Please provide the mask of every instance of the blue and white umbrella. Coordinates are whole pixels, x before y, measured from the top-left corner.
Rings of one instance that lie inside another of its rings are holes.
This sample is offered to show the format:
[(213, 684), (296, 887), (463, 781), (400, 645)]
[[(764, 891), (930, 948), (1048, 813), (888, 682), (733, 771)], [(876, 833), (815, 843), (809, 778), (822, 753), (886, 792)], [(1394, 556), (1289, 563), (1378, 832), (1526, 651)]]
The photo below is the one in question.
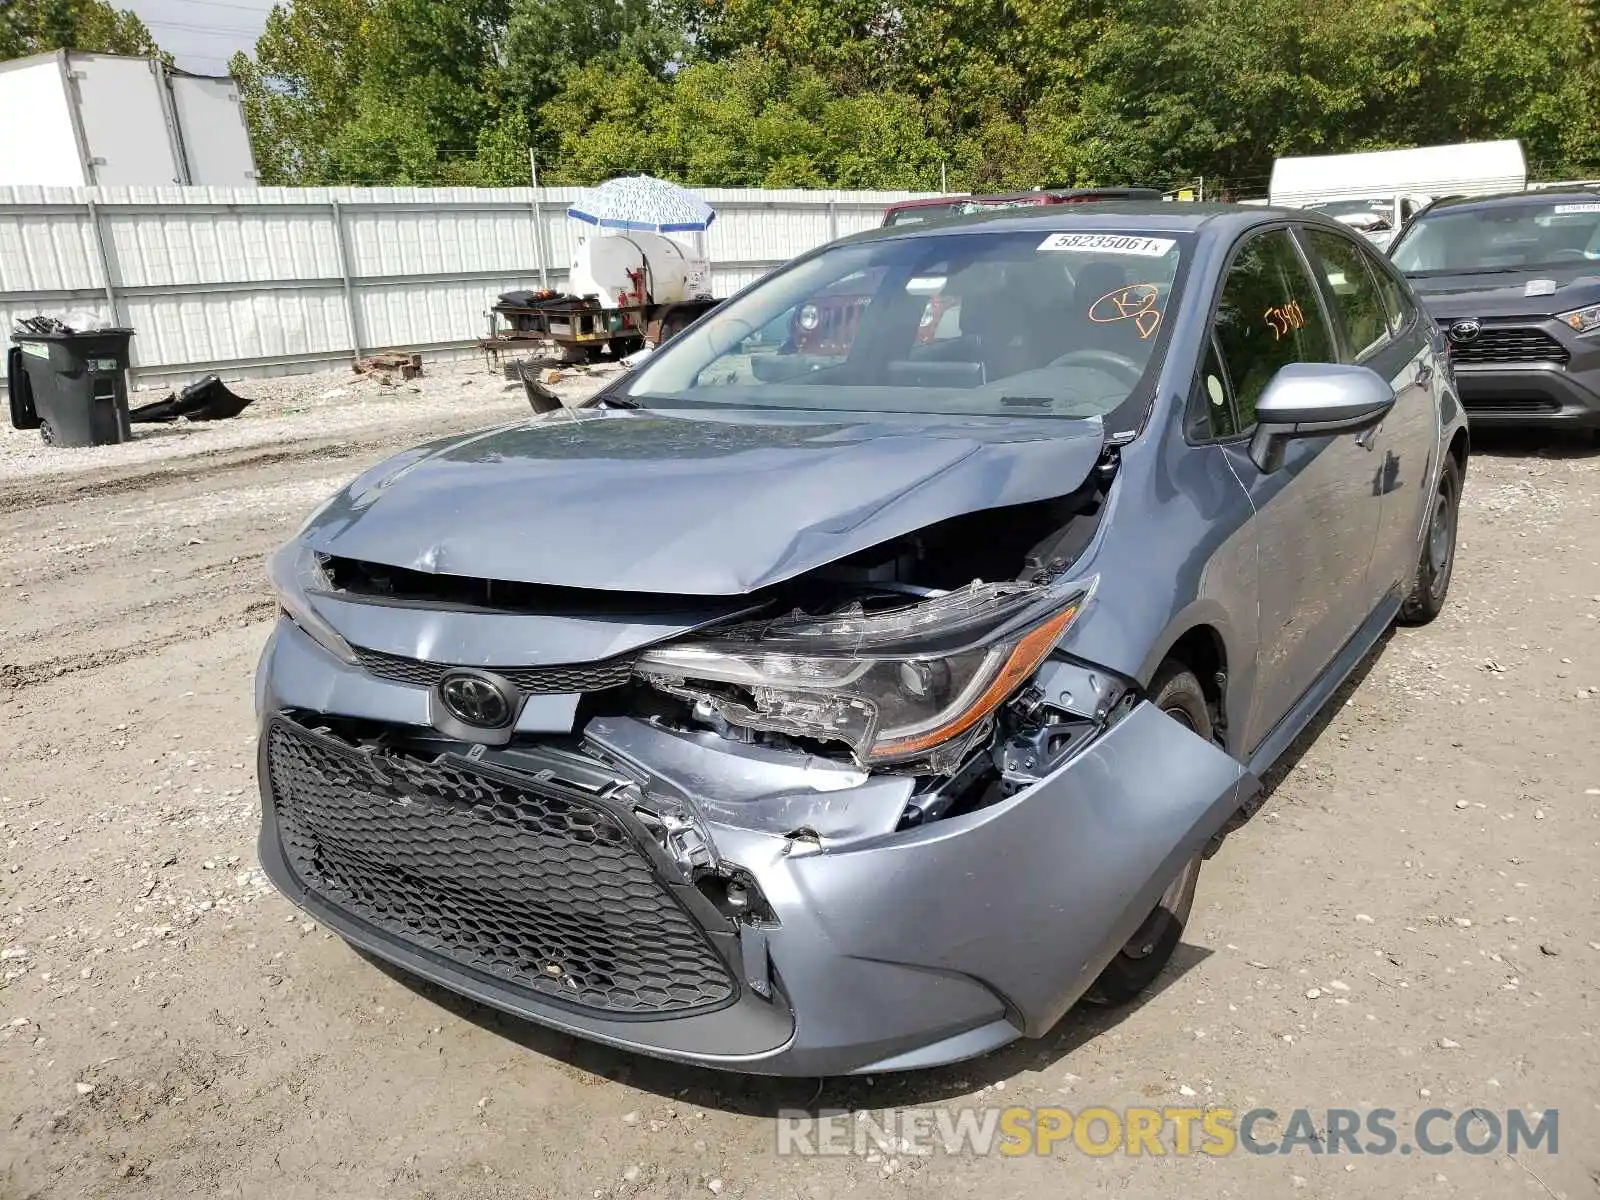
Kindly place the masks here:
[(583, 192), (568, 208), (567, 216), (604, 228), (662, 233), (705, 231), (714, 219), (715, 211), (691, 192), (673, 183), (649, 176), (640, 175), (612, 179)]

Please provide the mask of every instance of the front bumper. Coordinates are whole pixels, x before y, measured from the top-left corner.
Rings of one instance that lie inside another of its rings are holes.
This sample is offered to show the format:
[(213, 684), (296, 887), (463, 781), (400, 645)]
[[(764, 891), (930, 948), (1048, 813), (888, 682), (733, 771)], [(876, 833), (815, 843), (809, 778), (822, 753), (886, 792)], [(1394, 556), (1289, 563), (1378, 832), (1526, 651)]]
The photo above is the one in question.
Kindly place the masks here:
[[(1525, 361), (1495, 361), (1494, 351), (1458, 346), (1452, 349), (1453, 368), (1459, 394), (1472, 424), (1483, 426), (1508, 426), (1600, 428), (1600, 344), (1591, 336), (1581, 338), (1554, 319), (1534, 322), (1484, 322), (1479, 345), (1488, 346), (1498, 337), (1516, 338), (1506, 359), (1518, 356)], [(1542, 359), (1532, 346), (1546, 345), (1552, 353)]]
[[(701, 922), (727, 970), (728, 995), (685, 1015), (621, 1013), (570, 1003), (484, 970), (454, 949), (431, 917), (409, 929), (308, 878), (285, 849), (299, 835), (286, 817), (269, 752), (272, 730), (285, 711), (330, 713), (415, 727), (426, 710), (426, 690), (369, 678), (330, 659), (285, 621), (263, 656), (261, 688), (262, 863), (272, 881), (295, 902), (360, 948), (462, 995), (565, 1032), (644, 1054), (756, 1074), (830, 1075), (928, 1067), (984, 1053), (1023, 1035), (1042, 1035), (1067, 1011), (1139, 925), (1179, 867), (1217, 831), (1255, 783), (1237, 762), (1144, 703), (1140, 704), (1051, 775), (992, 807), (911, 829), (895, 830), (910, 782), (769, 752), (620, 717), (596, 718), (583, 730), (582, 749), (599, 766), (631, 779), (646, 802), (687, 810), (716, 870), (741, 872), (763, 897), (772, 918), (760, 924), (725, 921), (682, 889), (693, 885), (658, 848), (639, 842), (661, 888)], [(404, 827), (414, 809), (401, 780), (378, 820)], [(513, 856), (499, 880), (484, 883), (483, 902), (503, 912), (506, 901), (492, 891), (533, 860)], [(345, 784), (353, 804), (372, 801), (360, 779)], [(451, 768), (472, 775), (470, 755)], [(615, 819), (637, 832), (624, 808)], [(306, 704), (338, 697), (338, 708)]]

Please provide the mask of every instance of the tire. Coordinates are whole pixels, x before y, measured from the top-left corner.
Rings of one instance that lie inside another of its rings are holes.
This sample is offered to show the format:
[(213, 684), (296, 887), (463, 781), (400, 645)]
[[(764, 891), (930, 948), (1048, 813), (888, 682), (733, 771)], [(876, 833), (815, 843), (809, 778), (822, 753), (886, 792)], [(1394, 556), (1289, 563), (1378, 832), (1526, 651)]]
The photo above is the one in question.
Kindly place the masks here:
[(36, 409), (30, 380), (22, 363), (22, 355), (19, 347), (11, 347), (7, 357), (9, 415), (13, 428), (20, 430), (32, 430), (40, 428), (42, 423)]
[(1461, 469), (1453, 456), (1447, 456), (1432, 502), (1417, 571), (1412, 591), (1403, 604), (1399, 616), (1400, 622), (1411, 625), (1426, 624), (1438, 616), (1445, 603), (1454, 566), (1461, 490)]
[[(1142, 925), (1103, 970), (1084, 998), (1089, 1003), (1107, 1005), (1126, 1003), (1147, 989), (1167, 966), (1181, 938), (1193, 899), (1202, 858), (1199, 853), (1187, 861)], [(1157, 671), (1148, 690), (1152, 703), (1208, 741), (1213, 739), (1214, 727), (1210, 708), (1198, 679), (1184, 664), (1168, 659)]]

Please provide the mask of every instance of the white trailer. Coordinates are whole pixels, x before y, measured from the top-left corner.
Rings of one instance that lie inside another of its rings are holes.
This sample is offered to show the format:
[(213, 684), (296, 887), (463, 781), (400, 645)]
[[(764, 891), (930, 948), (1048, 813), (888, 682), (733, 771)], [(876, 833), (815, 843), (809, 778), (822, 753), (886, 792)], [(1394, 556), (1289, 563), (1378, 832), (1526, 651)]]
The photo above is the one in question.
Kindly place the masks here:
[(1269, 192), (1272, 205), (1302, 208), (1327, 208), (1331, 214), (1360, 230), (1380, 245), (1385, 245), (1414, 212), (1437, 198), (1521, 191), (1527, 187), (1527, 168), (1520, 141), (1508, 140), (1334, 155), (1283, 157), (1274, 162)]
[(256, 174), (238, 88), (230, 77), (202, 76), (167, 66), (158, 59), (61, 51), (0, 63), (0, 185), (75, 186), (166, 186), (173, 185), (256, 186)]

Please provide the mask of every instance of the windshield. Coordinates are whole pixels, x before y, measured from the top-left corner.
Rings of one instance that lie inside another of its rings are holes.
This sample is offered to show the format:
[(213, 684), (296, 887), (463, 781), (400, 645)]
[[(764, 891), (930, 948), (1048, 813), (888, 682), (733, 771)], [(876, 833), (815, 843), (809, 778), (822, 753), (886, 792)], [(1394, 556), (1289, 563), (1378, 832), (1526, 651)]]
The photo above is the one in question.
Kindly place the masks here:
[(958, 211), (956, 203), (934, 204), (888, 210), (884, 223), (885, 227), (919, 223), (951, 216)]
[(1366, 198), (1332, 201), (1311, 205), (1311, 210), (1336, 218), (1344, 216), (1363, 215), (1371, 215), (1386, 216), (1390, 210), (1390, 200), (1378, 198)]
[(1518, 272), (1583, 264), (1600, 258), (1600, 197), (1592, 201), (1542, 201), (1460, 210), (1443, 209), (1417, 219), (1391, 251), (1392, 262), (1407, 275)]
[(1311, 205), (1311, 209), (1353, 227), (1373, 229), (1387, 229), (1391, 226), (1392, 201), (1381, 198), (1360, 198), (1334, 201)]
[(1107, 414), (1129, 398), (1157, 362), (1165, 315), (1176, 298), (1188, 235), (1152, 235), (1138, 230), (1051, 232), (1043, 226), (1026, 232), (969, 232), (899, 238), (836, 246), (773, 274), (662, 348), (622, 389), (622, 395), (647, 404), (968, 415), (1004, 415), (1082, 418)]

